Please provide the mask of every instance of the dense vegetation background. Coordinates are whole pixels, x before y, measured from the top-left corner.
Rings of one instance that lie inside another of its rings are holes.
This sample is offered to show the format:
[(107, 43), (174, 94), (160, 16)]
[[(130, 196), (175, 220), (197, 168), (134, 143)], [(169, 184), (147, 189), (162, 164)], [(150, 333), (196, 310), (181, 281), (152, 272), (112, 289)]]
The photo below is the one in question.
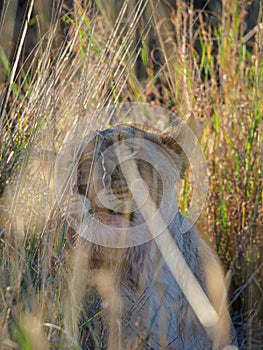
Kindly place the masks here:
[[(69, 308), (70, 303), (66, 292), (72, 282), (64, 263), (65, 227), (55, 203), (52, 178), (55, 157), (67, 132), (76, 118), (86, 118), (93, 128), (87, 109), (125, 102), (146, 102), (172, 110), (184, 119), (192, 113), (202, 124), (201, 144), (208, 164), (210, 182), (207, 202), (197, 224), (200, 232), (217, 250), (226, 271), (231, 271), (232, 279), (229, 292), (230, 308), (241, 349), (261, 350), (263, 343), (263, 191), (263, 150), (263, 52), (262, 1), (98, 1), (21, 0), (0, 2), (0, 80), (1, 84), (0, 205), (0, 258), (1, 264), (0, 287), (0, 349), (16, 349), (79, 348), (80, 325), (76, 326)], [(185, 179), (184, 192), (180, 205), (182, 211), (186, 210), (191, 196), (191, 184)]]

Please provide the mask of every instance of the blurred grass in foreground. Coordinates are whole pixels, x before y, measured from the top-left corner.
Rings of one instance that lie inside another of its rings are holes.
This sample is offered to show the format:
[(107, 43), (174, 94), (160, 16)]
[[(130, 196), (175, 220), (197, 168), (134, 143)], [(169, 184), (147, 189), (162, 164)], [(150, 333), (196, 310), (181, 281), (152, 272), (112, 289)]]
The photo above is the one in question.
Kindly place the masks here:
[[(99, 108), (108, 104), (130, 101), (143, 102), (149, 101), (174, 110), (182, 119), (191, 112), (202, 123), (201, 141), (208, 164), (210, 181), (209, 197), (198, 223), (199, 230), (215, 247), (226, 269), (232, 269), (230, 298), (233, 320), (237, 330), (241, 349), (261, 350), (263, 329), (263, 269), (262, 265), (263, 243), (263, 153), (263, 51), (262, 24), (256, 34), (255, 44), (252, 52), (248, 51), (241, 33), (244, 26), (242, 1), (224, 4), (218, 26), (208, 28), (201, 20), (197, 28), (194, 14), (182, 2), (176, 11), (152, 12), (151, 2), (142, 1), (116, 13), (111, 7), (111, 17), (103, 13), (103, 1), (95, 5), (91, 1), (83, 8), (77, 1), (73, 11), (59, 16), (59, 9), (44, 35), (35, 49), (35, 57), (27, 72), (7, 61), (5, 53), (1, 50), (1, 59), (5, 66), (8, 82), (1, 85), (2, 97), (0, 175), (1, 208), (0, 247), (1, 268), (0, 285), (0, 336), (1, 348), (26, 349), (68, 348), (79, 349), (79, 331), (76, 319), (74, 297), (70, 292), (75, 275), (66, 269), (65, 246), (66, 227), (55, 204), (52, 177), (55, 157), (68, 130), (77, 117), (88, 119), (91, 128), (100, 121), (89, 120), (88, 108)], [(162, 64), (156, 73), (148, 44), (151, 24), (155, 29)], [(53, 49), (60, 19), (67, 24), (68, 34), (57, 49)], [(180, 205), (184, 211), (191, 196), (190, 183), (186, 180)], [(140, 44), (144, 78), (138, 79), (136, 64)], [(197, 39), (201, 50), (197, 53), (193, 45)], [(262, 23), (262, 7), (258, 22)], [(141, 36), (138, 46), (138, 31)], [(159, 17), (165, 13), (165, 20)]]

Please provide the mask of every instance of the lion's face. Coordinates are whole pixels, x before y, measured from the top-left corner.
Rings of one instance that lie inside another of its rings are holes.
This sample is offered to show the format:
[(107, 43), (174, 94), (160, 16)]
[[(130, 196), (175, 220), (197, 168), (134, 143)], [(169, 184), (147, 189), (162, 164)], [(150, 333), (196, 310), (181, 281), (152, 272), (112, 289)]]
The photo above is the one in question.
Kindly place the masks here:
[[(90, 214), (94, 215), (101, 221), (110, 225), (118, 227), (138, 225), (143, 221), (139, 209), (134, 201), (133, 197), (121, 168), (120, 161), (116, 151), (122, 147), (122, 141), (129, 149), (130, 154), (136, 161), (137, 168), (141, 177), (147, 185), (149, 191), (149, 195), (153, 198), (158, 208), (163, 194), (163, 182), (158, 170), (154, 167), (155, 162), (151, 155), (149, 146), (151, 141), (146, 132), (132, 126), (119, 126), (115, 128), (97, 132), (83, 150), (78, 163), (78, 172), (77, 187), (80, 194), (86, 196), (90, 202)], [(149, 144), (145, 144), (147, 140)], [(147, 159), (151, 160), (151, 164)]]
[[(148, 198), (154, 202), (154, 210), (149, 214), (153, 221), (156, 211), (160, 212), (164, 224), (168, 226), (177, 211), (176, 199), (174, 189), (174, 185), (181, 175), (185, 167), (185, 155), (175, 139), (167, 132), (162, 133), (156, 129), (134, 125), (118, 125), (114, 128), (96, 131), (86, 136), (81, 140), (79, 148), (72, 152), (72, 171), (67, 170), (67, 163), (63, 166), (69, 177), (61, 184), (62, 199), (65, 204), (65, 212), (75, 235), (83, 238), (90, 253), (91, 260), (97, 257), (101, 260), (120, 261), (118, 253), (115, 259), (116, 248), (125, 248), (121, 257), (126, 255), (133, 265), (131, 254), (125, 253), (125, 249), (138, 252), (136, 259), (141, 262), (140, 255), (142, 251), (141, 246), (161, 233), (163, 228), (156, 227), (156, 232), (149, 228), (149, 221), (142, 213), (142, 207), (146, 205)], [(145, 184), (144, 188), (140, 187), (135, 180), (132, 185), (136, 187), (136, 198), (133, 198), (134, 192), (128, 179), (131, 163), (135, 166), (138, 180)], [(67, 155), (67, 148), (64, 153)]]

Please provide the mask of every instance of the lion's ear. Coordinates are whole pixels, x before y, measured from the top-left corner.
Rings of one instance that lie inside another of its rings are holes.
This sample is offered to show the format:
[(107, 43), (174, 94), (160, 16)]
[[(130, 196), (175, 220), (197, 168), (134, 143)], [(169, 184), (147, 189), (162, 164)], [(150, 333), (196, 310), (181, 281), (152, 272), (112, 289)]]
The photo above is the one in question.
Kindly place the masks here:
[(200, 126), (197, 120), (191, 115), (186, 121), (182, 121), (182, 120), (178, 118), (172, 122), (171, 126), (164, 130), (161, 137), (163, 143), (168, 149), (174, 153), (177, 166), (180, 170), (180, 177), (182, 178), (186, 169), (189, 165), (189, 159), (191, 155), (196, 143), (198, 140), (197, 138), (200, 134)]

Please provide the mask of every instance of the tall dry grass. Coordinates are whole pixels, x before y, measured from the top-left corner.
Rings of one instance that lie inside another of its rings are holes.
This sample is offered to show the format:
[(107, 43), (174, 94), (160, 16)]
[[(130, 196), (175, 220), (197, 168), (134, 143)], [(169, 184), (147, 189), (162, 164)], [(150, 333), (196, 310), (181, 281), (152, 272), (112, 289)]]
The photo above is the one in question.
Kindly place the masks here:
[[(35, 50), (35, 57), (25, 72), (18, 64), (21, 54), (18, 49), (13, 61), (9, 63), (3, 50), (1, 56), (8, 82), (2, 84), (1, 109), (1, 205), (0, 250), (1, 264), (0, 287), (1, 294), (0, 309), (0, 341), (2, 349), (80, 349), (80, 336), (83, 326), (78, 323), (79, 310), (78, 305), (83, 293), (81, 258), (77, 257), (75, 263), (69, 266), (66, 239), (67, 226), (56, 205), (53, 189), (53, 172), (55, 157), (66, 134), (76, 119), (85, 118), (90, 129), (106, 126), (107, 121), (102, 118), (96, 120), (89, 118), (89, 109), (127, 101), (146, 102), (162, 105), (173, 110), (181, 117), (193, 114), (202, 124), (201, 142), (208, 165), (210, 178), (208, 200), (197, 224), (201, 233), (214, 245), (226, 269), (232, 271), (232, 282), (230, 288), (230, 303), (233, 321), (237, 331), (241, 349), (261, 350), (263, 333), (263, 269), (262, 265), (263, 239), (262, 179), (263, 105), (262, 24), (255, 31), (256, 36), (253, 52), (246, 50), (246, 38), (242, 36), (244, 2), (223, 3), (222, 13), (215, 27), (207, 26), (200, 12), (196, 13), (179, 1), (177, 11), (169, 7), (157, 7), (154, 1), (126, 2), (116, 10), (110, 1), (107, 12), (103, 1), (81, 3), (75, 0), (73, 11), (60, 15), (60, 5), (50, 18), (54, 18), (46, 28)], [(66, 24), (68, 35), (54, 51), (60, 21)], [(160, 59), (154, 69), (153, 55), (149, 50), (149, 39), (154, 36)], [(184, 184), (184, 195), (180, 203), (182, 210), (186, 210), (191, 194), (191, 188), (186, 180)], [(138, 80), (137, 58), (143, 66), (143, 80)], [(199, 42), (200, 53), (196, 52), (195, 41)], [(258, 22), (262, 23), (262, 6)], [(97, 315), (88, 315), (90, 321)]]

